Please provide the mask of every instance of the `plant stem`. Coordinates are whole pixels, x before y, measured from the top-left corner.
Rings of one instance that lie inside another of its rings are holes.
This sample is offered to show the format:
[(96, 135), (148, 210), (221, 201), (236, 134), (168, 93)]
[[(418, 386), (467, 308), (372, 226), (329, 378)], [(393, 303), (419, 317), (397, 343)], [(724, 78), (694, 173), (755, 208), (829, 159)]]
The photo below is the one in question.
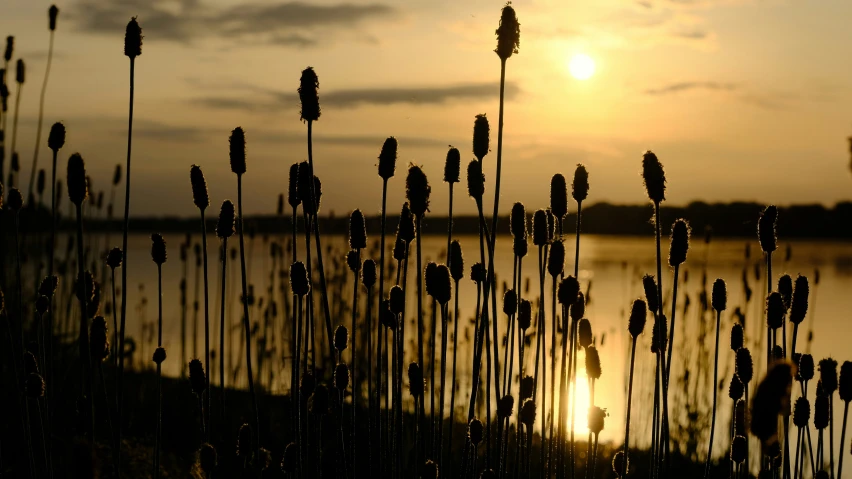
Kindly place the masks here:
[[(205, 217), (205, 210), (201, 208), (202, 249), (203, 271), (204, 295), (204, 317), (205, 339), (205, 365), (210, 369), (210, 332), (209, 309), (208, 261), (207, 244), (207, 231)], [(212, 390), (210, 386), (210, 374), (205, 376), (206, 383), (207, 407), (207, 428), (206, 441), (210, 443), (211, 439), (212, 420), (211, 413), (211, 398)]]
[(459, 315), (458, 311), (459, 295), (459, 282), (457, 279), (455, 282), (454, 308), (453, 319), (454, 323), (453, 344), (452, 374), (451, 383), (449, 422), (448, 441), (448, 450), (451, 458), (446, 464), (449, 468), (449, 477), (453, 477), (453, 469), (454, 462), (452, 459), (452, 448), (455, 412), (455, 403), (457, 363), (458, 335), (458, 331)]
[(238, 181), (238, 204), (240, 253), (243, 305), (243, 320), (245, 332), (247, 372), (250, 393), (252, 401), (255, 423), (254, 431), (255, 437), (255, 456), (258, 457), (260, 448), (260, 437), (259, 414), (252, 372), (251, 345), (251, 332), (249, 316), (245, 255), (244, 236), (243, 232), (244, 228), (244, 217), (242, 211), (242, 174), (237, 175)]
[(36, 142), (34, 150), (33, 164), (29, 181), (28, 194), (27, 198), (32, 197), (32, 193), (37, 167), (39, 148), (41, 144), (41, 135), (43, 119), (44, 104), (49, 75), (52, 62), (54, 39), (54, 35), (55, 31), (51, 29), (50, 34), (49, 47), (45, 72), (43, 83), (40, 95), (39, 111), (36, 135)]
[(631, 352), (631, 356), (627, 405), (625, 433), (625, 439), (623, 447), (622, 470), (620, 474), (621, 477), (626, 477), (628, 459), (630, 422), (631, 406), (633, 383), (634, 369), (636, 346), (636, 338), (633, 338)]
[(845, 454), (843, 454), (847, 423), (849, 406), (849, 402), (845, 400), (844, 408), (843, 423), (841, 431), (841, 437), (839, 447), (840, 453), (838, 459), (837, 478), (842, 478), (842, 472), (843, 458)]
[(222, 256), (222, 271), (220, 325), (219, 344), (219, 369), (220, 389), (221, 418), (224, 431), (226, 414), (225, 401), (225, 374), (224, 359), (225, 315), (225, 306), (227, 275), (227, 237), (224, 236), (222, 246), (224, 253)]
[(718, 380), (718, 368), (719, 346), (719, 335), (721, 316), (721, 311), (717, 311), (716, 325), (715, 344), (714, 374), (713, 387), (713, 407), (710, 434), (710, 438), (708, 448), (708, 452), (705, 467), (705, 472), (704, 477), (708, 479), (710, 472), (710, 468), (712, 457), (712, 452), (717, 408)]

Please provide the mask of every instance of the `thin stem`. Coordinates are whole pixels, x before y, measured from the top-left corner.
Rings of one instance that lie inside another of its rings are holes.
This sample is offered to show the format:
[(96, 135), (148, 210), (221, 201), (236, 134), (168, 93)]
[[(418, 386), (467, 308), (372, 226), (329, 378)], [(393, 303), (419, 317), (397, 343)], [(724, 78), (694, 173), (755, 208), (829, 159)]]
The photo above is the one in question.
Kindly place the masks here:
[(52, 62), (54, 39), (54, 35), (55, 31), (51, 29), (50, 34), (49, 47), (45, 73), (42, 87), (40, 95), (39, 111), (36, 135), (36, 142), (34, 150), (33, 164), (29, 181), (28, 194), (28, 198), (32, 197), (32, 194), (38, 158), (39, 148), (41, 144), (41, 133), (42, 129), (44, 105), (47, 85)]
[(243, 302), (243, 320), (245, 332), (247, 372), (250, 393), (252, 401), (255, 423), (254, 431), (255, 437), (255, 455), (259, 457), (260, 441), (260, 434), (259, 415), (256, 394), (255, 394), (252, 370), (251, 347), (251, 332), (249, 316), (245, 253), (243, 226), (244, 217), (242, 211), (242, 175), (237, 175), (238, 181), (238, 198), (239, 234), (240, 250), (241, 272)]
[[(207, 244), (207, 231), (205, 217), (205, 210), (201, 208), (202, 249), (203, 271), (204, 293), (204, 317), (205, 339), (205, 364), (209, 369), (210, 365), (210, 332), (209, 309), (208, 261)], [(209, 374), (205, 376), (206, 383), (207, 411), (207, 430), (206, 441), (210, 442), (210, 436), (212, 427), (211, 412), (211, 396), (212, 390), (210, 386), (210, 379)]]
[[(454, 323), (453, 344), (452, 375), (451, 384), (449, 421), (448, 448), (449, 453), (452, 454), (453, 450), (452, 448), (455, 412), (455, 403), (457, 363), (458, 337), (458, 331), (459, 315), (458, 311), (459, 297), (459, 281), (455, 280), (455, 288), (453, 318)], [(450, 467), (449, 472), (449, 477), (452, 477), (454, 461), (452, 459), (445, 464)]]
[(227, 237), (223, 237), (222, 247), (224, 252), (222, 256), (222, 273), (221, 294), (220, 321), (219, 348), (219, 363), (220, 395), (221, 419), (224, 428), (226, 414), (225, 399), (225, 370), (224, 363), (225, 353), (224, 341), (225, 336), (226, 296), (227, 272)]
[(717, 410), (718, 378), (719, 341), (719, 333), (721, 317), (721, 311), (717, 311), (716, 326), (716, 331), (714, 369), (713, 392), (713, 407), (711, 425), (710, 436), (708, 448), (708, 452), (705, 467), (705, 472), (704, 477), (708, 479), (710, 472), (710, 466), (712, 458), (713, 438), (714, 440), (716, 414)]
[(845, 401), (844, 408), (843, 423), (841, 431), (841, 436), (839, 445), (839, 449), (840, 453), (838, 458), (837, 478), (842, 478), (842, 472), (843, 458), (846, 454), (843, 454), (847, 423), (849, 406), (849, 401)]
[(622, 472), (620, 473), (621, 477), (625, 477), (627, 472), (629, 444), (630, 420), (633, 383), (634, 369), (636, 346), (636, 338), (633, 338), (631, 352), (631, 356), (628, 393), (627, 402), (627, 408), (625, 426), (625, 439), (623, 447)]

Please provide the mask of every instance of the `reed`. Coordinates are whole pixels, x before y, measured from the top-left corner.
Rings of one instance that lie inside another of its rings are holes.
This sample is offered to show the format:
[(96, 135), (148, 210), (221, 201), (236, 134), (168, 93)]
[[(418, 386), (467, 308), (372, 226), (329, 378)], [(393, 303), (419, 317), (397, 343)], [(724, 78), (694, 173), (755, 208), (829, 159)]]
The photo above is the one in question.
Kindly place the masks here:
[[(462, 249), (460, 244), (456, 239), (451, 243), (448, 256), (449, 262), (448, 266), (450, 270), (450, 274), (455, 284), (454, 306), (452, 319), (454, 328), (453, 337), (453, 349), (449, 414), (448, 437), (448, 450), (450, 455), (452, 454), (453, 434), (455, 419), (455, 408), (457, 364), (458, 343), (459, 307), (459, 298), (460, 292), (459, 287), (461, 279), (464, 277), (464, 262)], [(452, 478), (454, 461), (450, 460), (447, 469)]]
[[(190, 170), (190, 180), (194, 204), (199, 209), (201, 218), (202, 254), (204, 293), (204, 322), (205, 348), (204, 363), (210, 365), (210, 336), (209, 303), (208, 266), (207, 239), (207, 231), (205, 214), (206, 210), (209, 206), (209, 198), (206, 181), (203, 173), (201, 169), (198, 165), (193, 165)], [(206, 420), (208, 425), (206, 441), (209, 442), (212, 427), (211, 412), (211, 390), (208, 377), (206, 404), (207, 413)]]
[[(353, 394), (352, 396), (351, 455), (353, 459), (352, 470), (353, 475), (357, 474), (355, 463), (356, 444), (355, 439), (356, 415), (358, 400), (360, 393), (360, 385), (357, 378), (357, 354), (356, 350), (358, 341), (357, 316), (358, 311), (359, 283), (361, 268), (361, 249), (367, 248), (367, 238), (365, 221), (362, 212), (357, 209), (350, 214), (349, 229), (349, 244), (350, 250), (355, 252), (355, 257), (349, 268), (353, 271), (353, 297), (352, 320), (352, 333), (353, 337), (351, 355), (351, 378)], [(367, 302), (371, 301), (368, 295)], [(371, 334), (369, 328), (367, 334)]]
[(16, 147), (16, 141), (18, 130), (18, 120), (20, 108), (21, 93), (25, 82), (26, 72), (24, 60), (19, 58), (16, 63), (16, 82), (17, 86), (16, 90), (15, 111), (13, 116), (12, 135), (12, 139), (10, 147), (11, 157), (11, 170), (9, 176), (9, 186), (14, 187), (16, 183), (13, 176), (19, 171), (19, 156)]
[(795, 285), (793, 290), (789, 312), (789, 319), (793, 326), (793, 331), (791, 347), (791, 356), (796, 353), (797, 338), (799, 325), (804, 321), (808, 311), (809, 287), (808, 278), (799, 274), (795, 281)]
[[(712, 452), (715, 429), (716, 415), (717, 408), (718, 380), (719, 344), (719, 334), (722, 312), (727, 309), (727, 291), (725, 282), (721, 279), (716, 279), (713, 285), (711, 300), (712, 307), (716, 312), (716, 317), (715, 350), (714, 357), (713, 404), (710, 435), (707, 457), (705, 465), (705, 478), (710, 477), (710, 467), (712, 459)], [(669, 351), (673, 350), (673, 346)]]
[(228, 258), (227, 251), (227, 241), (235, 232), (235, 213), (233, 203), (229, 200), (224, 200), (221, 206), (216, 228), (217, 237), (221, 239), (223, 255), (221, 255), (222, 267), (222, 274), (220, 314), (219, 349), (219, 377), (221, 418), (224, 425), (224, 420), (226, 416), (225, 401), (225, 371), (224, 362), (225, 356), (224, 352), (226, 306), (227, 262)]
[[(151, 235), (152, 245), (151, 254), (153, 262), (157, 265), (158, 277), (158, 336), (157, 349), (154, 355), (154, 361), (157, 366), (157, 399), (158, 403), (157, 410), (157, 424), (155, 442), (154, 467), (154, 476), (159, 478), (160, 474), (160, 447), (162, 431), (162, 398), (161, 367), (166, 355), (162, 343), (162, 325), (163, 319), (162, 296), (162, 266), (167, 260), (167, 254), (166, 243), (162, 236), (158, 234)], [(198, 390), (199, 398), (202, 393)], [(189, 371), (192, 375), (192, 366)], [(203, 408), (200, 412), (203, 417)]]
[(49, 46), (44, 78), (40, 95), (38, 120), (36, 131), (36, 140), (34, 150), (33, 162), (29, 181), (28, 198), (32, 197), (33, 184), (35, 173), (37, 169), (38, 155), (41, 144), (41, 136), (43, 117), (45, 98), (52, 60), (53, 54), (54, 36), (59, 9), (55, 5), (51, 5), (48, 10), (49, 28)]
[[(626, 477), (628, 469), (630, 420), (631, 411), (634, 368), (637, 337), (643, 333), (645, 325), (647, 313), (647, 304), (642, 299), (638, 299), (633, 302), (631, 313), (629, 317), (628, 330), (632, 338), (630, 368), (628, 379), (628, 385), (627, 408), (625, 424), (625, 438), (623, 448), (613, 459), (613, 464), (614, 472), (621, 477)], [(618, 454), (621, 454), (621, 459), (617, 463)]]

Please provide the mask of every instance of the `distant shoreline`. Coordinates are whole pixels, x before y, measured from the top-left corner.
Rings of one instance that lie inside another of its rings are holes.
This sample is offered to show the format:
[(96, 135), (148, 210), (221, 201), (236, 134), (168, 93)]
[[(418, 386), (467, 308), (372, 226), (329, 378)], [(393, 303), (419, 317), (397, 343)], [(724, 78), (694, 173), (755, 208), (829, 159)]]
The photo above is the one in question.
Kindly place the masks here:
[[(661, 214), (664, 234), (668, 234), (671, 224), (678, 218), (685, 218), (691, 223), (693, 240), (703, 239), (707, 232), (717, 237), (752, 237), (756, 235), (756, 223), (764, 204), (742, 202), (726, 204), (712, 204), (695, 202), (685, 206), (661, 207)], [(779, 208), (778, 233), (781, 238), (840, 239), (852, 238), (852, 201), (829, 207), (818, 205), (795, 205)], [(598, 203), (583, 207), (581, 230), (585, 234), (608, 235), (644, 235), (653, 233), (652, 212), (651, 205), (617, 205), (606, 203)], [(170, 217), (131, 217), (130, 230), (134, 233), (180, 233), (197, 231), (199, 219)], [(246, 217), (247, 229), (262, 234), (285, 234), (291, 231), (291, 216), (287, 214), (282, 216), (272, 215), (261, 215)], [(22, 214), (22, 228), (31, 231), (47, 231), (50, 223), (48, 214), (43, 209)], [(346, 234), (348, 230), (348, 216), (320, 216), (320, 229), (325, 234)], [(479, 231), (478, 218), (472, 215), (454, 217), (453, 233), (460, 235), (476, 235)], [(423, 235), (445, 235), (447, 230), (447, 217), (427, 214), (424, 220)], [(122, 219), (108, 221), (87, 219), (85, 225), (86, 231), (122, 231)], [(564, 229), (569, 234), (575, 230), (577, 207), (573, 204), (574, 211), (565, 218)], [(366, 222), (369, 234), (379, 234), (380, 217), (371, 215)], [(395, 208), (388, 216), (386, 234), (393, 235), (397, 225), (397, 212)], [(509, 234), (508, 216), (501, 216), (498, 221), (498, 234)], [(208, 209), (208, 231), (214, 232), (217, 213)], [(60, 227), (66, 229), (75, 227), (73, 222), (60, 218)], [(526, 210), (530, 219), (535, 211)]]

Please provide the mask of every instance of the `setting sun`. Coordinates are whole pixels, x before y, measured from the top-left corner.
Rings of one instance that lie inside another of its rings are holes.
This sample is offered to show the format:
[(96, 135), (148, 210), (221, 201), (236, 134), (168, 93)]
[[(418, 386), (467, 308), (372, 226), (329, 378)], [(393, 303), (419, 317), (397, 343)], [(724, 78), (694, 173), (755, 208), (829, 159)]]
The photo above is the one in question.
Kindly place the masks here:
[(595, 72), (595, 63), (593, 59), (587, 55), (581, 53), (573, 56), (570, 60), (568, 66), (570, 74), (575, 78), (579, 80), (585, 80), (590, 78)]

